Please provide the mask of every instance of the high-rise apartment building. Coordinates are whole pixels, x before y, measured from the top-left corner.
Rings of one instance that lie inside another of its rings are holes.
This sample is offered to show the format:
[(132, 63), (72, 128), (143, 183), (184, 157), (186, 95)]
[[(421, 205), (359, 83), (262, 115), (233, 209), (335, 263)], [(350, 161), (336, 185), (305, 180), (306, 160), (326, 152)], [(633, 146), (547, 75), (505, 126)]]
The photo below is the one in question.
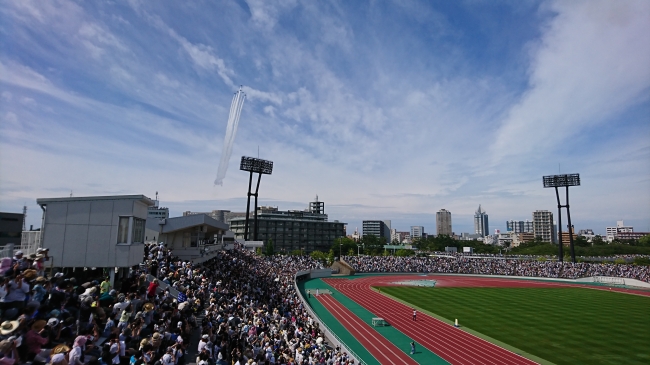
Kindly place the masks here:
[(391, 242), (391, 233), (390, 220), (363, 220), (362, 225), (363, 236), (373, 235), (378, 238), (385, 238), (387, 244)]
[(451, 213), (445, 209), (442, 209), (436, 213), (436, 233), (438, 236), (442, 235), (453, 236), (452, 226), (452, 222)]
[(484, 237), (490, 234), (489, 231), (488, 214), (482, 209), (480, 204), (478, 209), (475, 213), (474, 218), (474, 223), (475, 233), (483, 237)]
[(549, 211), (545, 210), (537, 210), (533, 212), (533, 232), (534, 236), (544, 242), (556, 243), (555, 227), (553, 221), (553, 213)]
[(533, 233), (534, 228), (533, 226), (533, 222), (529, 220), (523, 221), (519, 221), (511, 220), (506, 222), (506, 227), (508, 232), (521, 233)]

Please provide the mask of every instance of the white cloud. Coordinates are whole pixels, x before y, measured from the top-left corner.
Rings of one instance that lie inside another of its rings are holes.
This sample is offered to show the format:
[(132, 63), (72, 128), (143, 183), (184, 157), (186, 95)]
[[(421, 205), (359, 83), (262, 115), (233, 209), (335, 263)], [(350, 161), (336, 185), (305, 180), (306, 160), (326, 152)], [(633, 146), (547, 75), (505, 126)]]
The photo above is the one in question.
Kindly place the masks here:
[(552, 147), (565, 141), (586, 127), (598, 125), (630, 106), (648, 100), (648, 88), (650, 84), (650, 48), (646, 39), (638, 35), (650, 33), (650, 2), (640, 1), (613, 2), (606, 1), (591, 1), (553, 2), (550, 8), (558, 14), (547, 27), (538, 46), (534, 47), (532, 64), (530, 70), (530, 88), (523, 95), (519, 103), (513, 106), (502, 124), (492, 149), (495, 158), (499, 160), (511, 155), (522, 155), (539, 149)]
[(297, 4), (297, 0), (275, 0), (271, 1), (259, 0), (245, 0), (248, 6), (251, 14), (251, 21), (257, 26), (266, 30), (272, 29), (276, 24), (282, 12), (293, 9)]
[[(232, 95), (242, 83), (248, 96), (232, 155), (255, 155), (275, 161), (274, 175), (263, 177), (261, 203), (279, 204), (281, 209), (301, 208), (318, 193), (332, 218), (347, 221), (354, 227), (364, 218), (388, 218), (407, 226), (421, 224), (433, 232), (433, 213), (444, 206), (454, 214), (454, 229), (461, 232), (480, 202), (496, 226), (505, 219), (527, 219), (534, 209), (554, 209), (554, 196), (540, 186), (541, 175), (555, 171), (560, 161), (563, 170), (581, 172), (586, 184), (575, 191), (575, 221), (583, 225), (606, 216), (650, 220), (648, 127), (640, 115), (648, 107), (648, 45), (638, 34), (648, 33), (646, 3), (636, 3), (556, 2), (536, 15), (546, 21), (541, 29), (531, 29), (537, 20), (527, 7), (514, 11), (517, 21), (507, 20), (508, 6), (498, 15), (504, 26), (531, 35), (522, 41), (505, 38), (512, 54), (523, 54), (530, 48), (530, 57), (512, 58), (495, 53), (462, 22), (447, 22), (453, 16), (433, 3), (407, 4), (373, 3), (363, 9), (348, 3), (261, 2), (205, 4), (200, 10), (187, 4), (132, 1), (127, 11), (114, 4), (60, 1), (12, 3), (0, 10), (14, 27), (7, 53), (0, 59), (2, 139), (0, 162), (1, 210), (41, 196), (106, 194), (115, 192), (148, 193), (159, 190), (170, 205), (201, 210), (242, 207), (247, 177), (244, 173), (231, 173), (221, 188), (212, 187)], [(507, 36), (486, 26), (484, 39)], [(509, 70), (495, 72), (489, 64), (505, 64)], [(485, 17), (494, 17), (496, 10), (485, 5)], [(31, 167), (45, 165), (39, 178)], [(546, 19), (549, 8), (556, 15)], [(565, 134), (555, 142), (558, 130)]]

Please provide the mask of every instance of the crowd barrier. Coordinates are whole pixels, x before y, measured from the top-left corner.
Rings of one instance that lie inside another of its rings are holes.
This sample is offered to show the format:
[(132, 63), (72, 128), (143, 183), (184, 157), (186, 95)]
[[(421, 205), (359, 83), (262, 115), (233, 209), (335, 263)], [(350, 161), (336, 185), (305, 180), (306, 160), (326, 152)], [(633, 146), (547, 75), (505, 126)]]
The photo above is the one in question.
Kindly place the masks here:
[[(312, 318), (319, 324), (319, 328), (327, 338), (331, 341), (331, 345), (340, 347), (342, 351), (347, 352), (352, 359), (358, 364), (367, 365), (355, 352), (348, 348), (342, 340), (322, 321), (320, 319), (312, 309), (308, 302), (306, 301), (298, 287), (298, 282), (314, 278), (326, 277), (331, 276), (331, 270), (313, 270), (311, 271), (300, 271), (295, 274), (294, 287), (295, 290), (299, 295), (304, 307)], [(330, 275), (327, 275), (328, 271)]]

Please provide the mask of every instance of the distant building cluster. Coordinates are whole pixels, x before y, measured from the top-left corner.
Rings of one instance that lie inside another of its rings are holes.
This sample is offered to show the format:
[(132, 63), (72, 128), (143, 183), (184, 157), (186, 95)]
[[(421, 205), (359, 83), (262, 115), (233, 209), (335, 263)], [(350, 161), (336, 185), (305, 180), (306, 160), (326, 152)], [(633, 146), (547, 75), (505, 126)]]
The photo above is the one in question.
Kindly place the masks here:
[[(43, 211), (43, 227), (25, 229), (26, 207), (22, 213), (0, 213), (0, 247), (14, 247), (32, 255), (40, 247), (48, 247), (55, 263), (70, 267), (109, 267), (124, 268), (136, 262), (142, 251), (138, 245), (146, 243), (162, 243), (173, 249), (179, 257), (189, 258), (204, 254), (213, 245), (223, 245), (236, 240), (244, 243), (247, 213), (227, 210), (214, 210), (206, 212), (184, 211), (180, 217), (170, 217), (169, 208), (159, 206), (157, 194), (155, 200), (139, 195), (50, 198), (37, 200)], [(336, 220), (330, 221), (325, 211), (325, 204), (316, 197), (305, 210), (281, 210), (277, 207), (263, 206), (249, 213), (248, 242), (255, 241), (259, 247), (272, 245), (275, 252), (290, 252), (299, 250), (305, 253), (316, 251), (328, 251), (335, 240), (346, 236), (346, 224)], [(605, 237), (597, 236), (592, 229), (581, 229), (576, 233), (572, 227), (566, 231), (559, 230), (554, 220), (553, 213), (547, 210), (534, 210), (531, 219), (506, 221), (506, 231), (490, 231), (488, 214), (480, 204), (473, 217), (474, 232), (457, 234), (453, 231), (451, 211), (441, 209), (435, 213), (435, 235), (451, 237), (458, 240), (478, 240), (488, 244), (512, 247), (536, 240), (557, 244), (560, 238), (565, 245), (581, 236), (590, 243), (599, 238), (609, 243), (615, 240), (636, 240), (650, 233), (635, 232), (633, 227), (625, 225), (623, 220), (617, 221), (615, 226), (607, 227)], [(371, 235), (393, 248), (410, 245), (415, 241), (429, 237), (423, 225), (413, 225), (408, 232), (392, 228), (390, 219), (363, 220), (361, 230), (357, 228), (349, 237), (357, 242)]]

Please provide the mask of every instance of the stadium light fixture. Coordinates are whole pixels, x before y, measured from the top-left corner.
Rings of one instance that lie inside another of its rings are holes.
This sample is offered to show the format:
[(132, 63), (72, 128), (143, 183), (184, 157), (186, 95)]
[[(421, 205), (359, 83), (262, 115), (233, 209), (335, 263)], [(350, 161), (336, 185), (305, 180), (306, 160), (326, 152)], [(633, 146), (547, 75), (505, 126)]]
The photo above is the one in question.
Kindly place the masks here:
[[(248, 240), (249, 223), (250, 201), (251, 196), (255, 196), (254, 227), (254, 240), (257, 241), (258, 237), (258, 221), (257, 217), (258, 199), (259, 186), (262, 174), (272, 174), (273, 166), (273, 162), (268, 160), (244, 156), (242, 156), (240, 164), (240, 170), (250, 172), (247, 200), (247, 204), (245, 225), (244, 240)], [(258, 173), (258, 178), (255, 193), (251, 193), (253, 173)]]
[[(564, 206), (567, 210), (568, 228), (570, 245), (571, 257), (572, 262), (576, 263), (572, 227), (569, 206), (569, 186), (580, 186), (581, 183), (579, 174), (562, 174), (558, 175), (553, 175), (543, 176), (543, 184), (544, 188), (555, 188), (558, 211), (558, 239), (559, 253), (558, 261), (562, 263), (563, 259), (562, 224), (561, 215), (561, 210)], [(562, 206), (560, 199), (558, 188), (565, 187), (566, 193), (566, 204)]]

